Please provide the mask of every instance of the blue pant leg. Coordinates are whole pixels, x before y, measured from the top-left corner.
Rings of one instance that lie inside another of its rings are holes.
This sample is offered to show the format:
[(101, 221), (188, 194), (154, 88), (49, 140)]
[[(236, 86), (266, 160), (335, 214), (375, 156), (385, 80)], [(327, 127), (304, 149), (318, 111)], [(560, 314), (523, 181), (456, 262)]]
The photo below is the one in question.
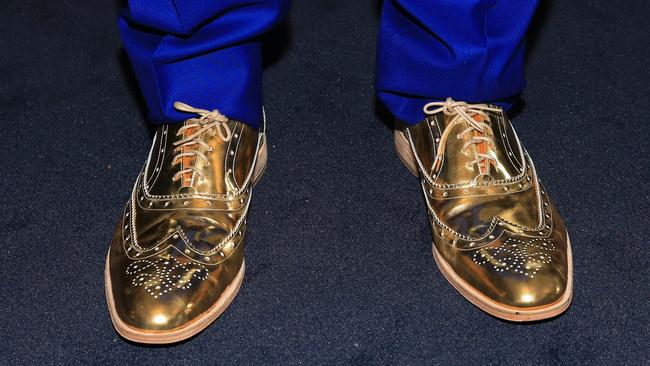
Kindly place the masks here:
[(384, 0), (378, 43), (376, 85), (378, 97), (396, 117), (409, 124), (415, 124), (424, 119), (422, 108), (425, 103), (434, 100), (443, 100), (448, 97), (469, 102), (485, 102), (498, 104), (508, 108), (525, 87), (524, 69), (525, 47), (525, 35), (539, 0)]
[(149, 110), (149, 121), (154, 124), (179, 122), (189, 117), (173, 108), (174, 101), (181, 101), (195, 107), (209, 110), (217, 109), (230, 118), (258, 127), (262, 118), (262, 71), (261, 46), (258, 37), (279, 22), (288, 12), (291, 0), (130, 0), (128, 8), (122, 11), (118, 24), (123, 43), (134, 70)]

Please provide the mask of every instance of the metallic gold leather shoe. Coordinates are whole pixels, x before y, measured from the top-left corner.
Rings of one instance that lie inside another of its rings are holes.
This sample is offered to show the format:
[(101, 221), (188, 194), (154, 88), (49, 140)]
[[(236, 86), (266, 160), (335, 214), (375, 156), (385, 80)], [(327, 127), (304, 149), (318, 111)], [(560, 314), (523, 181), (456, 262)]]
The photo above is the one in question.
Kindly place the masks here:
[(191, 337), (205, 328), (221, 314), (237, 294), (244, 275), (244, 240), (252, 186), (261, 176), (266, 165), (266, 148), (264, 126), (258, 131), (242, 123), (228, 119), (217, 111), (200, 110), (181, 103), (175, 103), (178, 110), (199, 115), (182, 123), (159, 126), (148, 159), (136, 182), (114, 234), (105, 267), (105, 287), (111, 318), (118, 333), (129, 340), (145, 343), (172, 343)]
[(533, 321), (552, 317), (567, 309), (572, 299), (572, 259), (570, 243), (564, 223), (543, 185), (538, 179), (532, 160), (522, 146), (508, 118), (500, 107), (485, 104), (473, 105), (449, 99), (445, 102), (433, 102), (425, 106), (426, 120), (414, 126), (395, 131), (396, 151), (407, 167), (420, 178), (428, 210), (433, 236), (433, 255), (441, 271), (453, 286), (472, 303), (492, 315), (511, 321)]

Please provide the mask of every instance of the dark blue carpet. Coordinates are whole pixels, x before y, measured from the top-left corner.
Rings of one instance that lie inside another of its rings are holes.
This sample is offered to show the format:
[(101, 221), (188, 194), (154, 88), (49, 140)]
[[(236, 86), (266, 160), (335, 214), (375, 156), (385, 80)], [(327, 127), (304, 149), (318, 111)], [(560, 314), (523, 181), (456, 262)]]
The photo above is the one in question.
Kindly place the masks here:
[(7, 364), (359, 364), (529, 364), (640, 365), (649, 363), (650, 255), (649, 67), (650, 26), (647, 0), (545, 1), (533, 26), (528, 90), (515, 118), (517, 129), (569, 225), (575, 256), (575, 297), (570, 311), (556, 319), (531, 325), (510, 324), (485, 315), (459, 295), (438, 272), (431, 255), (430, 234), (419, 185), (395, 156), (387, 113), (374, 101), (373, 76), (378, 11), (376, 1), (324, 0), (296, 1), (289, 21), (266, 38), (267, 66), (265, 88), (271, 149), (269, 169), (256, 191), (247, 246), (247, 272), (242, 291), (224, 315), (210, 328), (190, 341), (170, 347), (143, 347), (123, 341), (113, 330), (105, 304), (102, 271), (112, 229), (148, 151), (151, 135), (144, 122), (142, 104), (121, 48), (115, 25), (115, 0), (70, 1), (4, 0), (0, 35), (0, 144), (4, 147), (0, 192), (0, 364)]

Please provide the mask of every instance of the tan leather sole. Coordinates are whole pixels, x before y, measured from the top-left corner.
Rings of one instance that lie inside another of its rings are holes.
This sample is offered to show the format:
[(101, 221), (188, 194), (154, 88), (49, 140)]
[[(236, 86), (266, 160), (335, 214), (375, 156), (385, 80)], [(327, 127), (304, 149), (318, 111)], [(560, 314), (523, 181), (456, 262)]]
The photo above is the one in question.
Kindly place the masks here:
[[(435, 261), (445, 278), (467, 299), (476, 306), (491, 315), (505, 320), (521, 322), (542, 320), (554, 317), (565, 311), (571, 303), (573, 290), (573, 261), (570, 240), (567, 241), (567, 259), (569, 264), (568, 269), (567, 287), (561, 298), (555, 302), (541, 307), (529, 308), (524, 308), (512, 307), (498, 303), (490, 299), (481, 293), (457, 275), (450, 265), (441, 256), (434, 245), (432, 250)], [(396, 151), (399, 157), (406, 166), (415, 176), (419, 177), (419, 171), (416, 159), (407, 138), (402, 131), (395, 130), (394, 135)]]
[[(110, 314), (112, 322), (117, 332), (123, 337), (134, 342), (152, 344), (166, 344), (179, 342), (192, 337), (205, 329), (221, 315), (234, 299), (238, 292), (243, 281), (245, 270), (245, 260), (238, 273), (231, 284), (227, 288), (217, 302), (207, 311), (192, 321), (178, 328), (167, 331), (146, 331), (134, 328), (129, 326), (121, 320), (117, 314), (113, 297), (110, 276), (110, 270), (109, 255), (107, 255), (104, 275), (105, 279), (105, 290)], [(265, 171), (267, 166), (267, 147), (265, 133), (262, 137), (260, 148), (258, 152), (252, 178), (253, 186), (257, 183)]]
[(266, 136), (264, 133), (261, 138), (260, 149), (258, 151), (252, 178), (252, 184), (255, 185), (261, 178), (265, 171), (267, 167), (268, 156), (267, 147)]

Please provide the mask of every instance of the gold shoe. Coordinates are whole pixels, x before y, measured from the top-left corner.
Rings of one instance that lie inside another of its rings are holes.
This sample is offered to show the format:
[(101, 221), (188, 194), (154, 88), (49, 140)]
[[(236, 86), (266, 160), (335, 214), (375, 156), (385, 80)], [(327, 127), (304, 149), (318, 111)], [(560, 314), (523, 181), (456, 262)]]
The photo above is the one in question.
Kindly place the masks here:
[(396, 150), (404, 163), (414, 174), (420, 177), (432, 228), (434, 257), (441, 271), (453, 286), (472, 303), (492, 315), (511, 321), (531, 321), (553, 317), (567, 309), (572, 299), (572, 259), (570, 243), (564, 223), (543, 185), (538, 179), (535, 168), (528, 154), (523, 148), (509, 120), (501, 108), (483, 104), (469, 104), (449, 99), (445, 102), (433, 102), (425, 106), (426, 120), (414, 126), (395, 131)]
[(228, 119), (217, 111), (200, 110), (181, 103), (174, 103), (178, 110), (198, 114), (197, 118), (188, 119), (183, 123), (160, 126), (156, 133), (151, 151), (143, 170), (138, 177), (114, 234), (105, 267), (105, 287), (111, 318), (118, 333), (129, 340), (145, 343), (170, 343), (189, 338), (204, 329), (222, 313), (236, 295), (244, 277), (244, 241), (247, 214), (251, 199), (251, 188), (261, 176), (266, 165), (266, 148), (264, 126), (259, 132), (245, 124)]

